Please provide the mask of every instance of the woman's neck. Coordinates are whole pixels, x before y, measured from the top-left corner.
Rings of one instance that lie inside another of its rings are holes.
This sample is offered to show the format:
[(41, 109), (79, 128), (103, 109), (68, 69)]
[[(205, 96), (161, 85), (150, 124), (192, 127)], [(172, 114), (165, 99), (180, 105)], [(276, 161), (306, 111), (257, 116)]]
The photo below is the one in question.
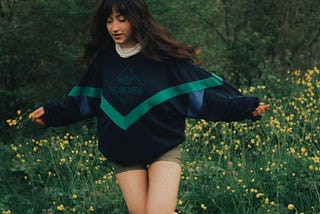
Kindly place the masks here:
[(140, 52), (142, 48), (140, 43), (138, 43), (133, 46), (129, 48), (121, 47), (121, 45), (117, 43), (115, 45), (116, 52), (120, 55), (119, 56), (123, 58), (127, 58), (132, 56)]

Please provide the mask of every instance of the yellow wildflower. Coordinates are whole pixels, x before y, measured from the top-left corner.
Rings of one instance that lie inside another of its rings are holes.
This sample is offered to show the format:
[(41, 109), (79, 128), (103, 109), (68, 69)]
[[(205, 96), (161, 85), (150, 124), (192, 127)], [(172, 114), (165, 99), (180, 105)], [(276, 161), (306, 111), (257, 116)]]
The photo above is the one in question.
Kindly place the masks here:
[(13, 151), (17, 151), (17, 146), (16, 146), (12, 144), (11, 147), (11, 148)]
[(66, 162), (66, 159), (65, 158), (61, 158), (60, 160), (60, 164), (62, 164)]
[(201, 204), (200, 208), (201, 206), (201, 209), (206, 210), (207, 208), (205, 204)]
[(295, 208), (296, 207), (292, 204), (288, 204), (288, 209), (290, 210), (294, 210)]
[(60, 211), (64, 211), (65, 209), (64, 205), (62, 204), (58, 206), (57, 205), (57, 210)]
[(11, 119), (7, 119), (6, 122), (8, 125), (9, 126), (17, 126), (17, 128), (19, 128), (23, 127), (23, 125), (31, 118), (27, 118), (28, 112), (24, 112), (24, 114), (21, 110), (17, 110), (16, 112), (17, 116), (16, 117)]
[(265, 195), (262, 193), (257, 193), (256, 196), (256, 198), (261, 198)]

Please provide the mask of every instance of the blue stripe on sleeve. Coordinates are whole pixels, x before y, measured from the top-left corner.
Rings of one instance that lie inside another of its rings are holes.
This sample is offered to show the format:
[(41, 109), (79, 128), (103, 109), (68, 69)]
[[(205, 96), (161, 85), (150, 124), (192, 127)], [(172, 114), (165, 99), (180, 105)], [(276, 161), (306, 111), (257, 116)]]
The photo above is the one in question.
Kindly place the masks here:
[(196, 118), (199, 114), (201, 110), (203, 104), (204, 90), (200, 90), (193, 92), (189, 94), (189, 101), (188, 106), (187, 117), (192, 118)]
[(75, 98), (77, 102), (79, 107), (80, 115), (85, 117), (88, 116), (89, 116), (93, 114), (89, 106), (88, 101), (88, 97), (84, 96), (80, 96), (82, 97), (75, 97)]

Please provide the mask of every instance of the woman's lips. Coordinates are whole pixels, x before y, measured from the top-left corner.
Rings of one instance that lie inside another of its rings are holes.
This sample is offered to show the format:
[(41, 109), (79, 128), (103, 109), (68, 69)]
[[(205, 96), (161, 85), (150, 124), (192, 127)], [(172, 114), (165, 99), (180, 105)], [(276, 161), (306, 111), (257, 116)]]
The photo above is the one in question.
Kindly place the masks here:
[(115, 34), (114, 33), (113, 38), (117, 40), (121, 39), (122, 34)]

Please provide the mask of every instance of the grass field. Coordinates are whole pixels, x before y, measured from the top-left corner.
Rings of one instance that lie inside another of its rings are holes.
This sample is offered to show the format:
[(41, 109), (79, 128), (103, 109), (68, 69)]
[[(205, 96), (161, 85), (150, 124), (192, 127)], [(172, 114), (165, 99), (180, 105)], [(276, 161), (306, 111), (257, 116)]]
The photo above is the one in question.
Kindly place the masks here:
[[(182, 147), (183, 163), (183, 170), (179, 196), (177, 203), (178, 209), (188, 214), (199, 213), (250, 213), (254, 214), (275, 213), (320, 213), (320, 123), (319, 118), (320, 72), (316, 68), (302, 72), (298, 71), (288, 72), (286, 79), (277, 79), (264, 85), (241, 90), (245, 93), (257, 95), (272, 106), (261, 121), (255, 122), (214, 123), (201, 120), (196, 121), (188, 120), (186, 131), (187, 139)], [(83, 130), (80, 130), (33, 139), (21, 135), (15, 138), (9, 143), (4, 143), (0, 149), (1, 160), (0, 183), (0, 210), (1, 214), (68, 213), (127, 213), (125, 205), (115, 179), (111, 164), (97, 152), (97, 139)], [(10, 121), (12, 126), (18, 126)]]

